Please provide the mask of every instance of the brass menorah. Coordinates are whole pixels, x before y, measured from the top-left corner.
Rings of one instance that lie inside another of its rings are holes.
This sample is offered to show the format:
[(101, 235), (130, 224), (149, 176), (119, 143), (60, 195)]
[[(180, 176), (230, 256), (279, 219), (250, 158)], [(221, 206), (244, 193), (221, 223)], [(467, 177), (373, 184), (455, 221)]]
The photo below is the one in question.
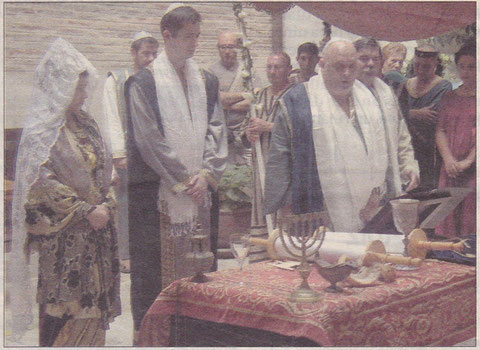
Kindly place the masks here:
[(299, 215), (290, 215), (279, 218), (279, 235), (283, 245), (289, 254), (293, 257), (300, 260), (300, 264), (297, 269), (302, 279), (300, 286), (292, 292), (289, 298), (290, 301), (299, 303), (306, 302), (317, 302), (321, 296), (308, 285), (308, 278), (311, 272), (311, 268), (307, 262), (307, 258), (317, 253), (324, 241), (326, 230), (322, 225), (325, 213), (309, 213)]

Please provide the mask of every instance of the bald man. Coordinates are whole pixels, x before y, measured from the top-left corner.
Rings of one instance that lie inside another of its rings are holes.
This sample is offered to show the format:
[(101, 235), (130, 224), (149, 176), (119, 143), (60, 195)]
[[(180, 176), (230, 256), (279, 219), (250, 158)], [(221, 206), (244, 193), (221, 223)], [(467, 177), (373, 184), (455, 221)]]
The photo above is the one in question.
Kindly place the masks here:
[[(241, 68), (237, 58), (238, 47), (238, 38), (237, 34), (230, 32), (224, 32), (219, 35), (217, 44), (220, 60), (210, 67), (209, 71), (215, 75), (219, 81), (220, 99), (224, 109), (225, 118), (228, 131), (229, 155), (229, 163), (238, 165), (247, 163), (250, 156), (250, 150), (242, 144), (240, 134), (241, 126), (250, 108), (250, 100), (246, 98), (247, 96), (243, 91), (243, 80), (241, 74)], [(254, 86), (257, 86), (257, 81), (253, 80)]]
[(363, 84), (356, 80), (358, 68), (357, 55), (354, 45), (347, 41), (329, 42), (323, 51), (319, 64), (321, 72), (309, 80), (290, 89), (279, 102), (280, 108), (271, 136), (269, 156), (266, 169), (265, 210), (267, 214), (273, 213), (282, 208), (288, 213), (299, 214), (323, 211), (327, 211), (331, 221), (330, 226), (336, 231), (359, 232), (374, 214), (386, 189), (386, 174), (388, 162), (387, 149), (381, 111), (375, 98)]

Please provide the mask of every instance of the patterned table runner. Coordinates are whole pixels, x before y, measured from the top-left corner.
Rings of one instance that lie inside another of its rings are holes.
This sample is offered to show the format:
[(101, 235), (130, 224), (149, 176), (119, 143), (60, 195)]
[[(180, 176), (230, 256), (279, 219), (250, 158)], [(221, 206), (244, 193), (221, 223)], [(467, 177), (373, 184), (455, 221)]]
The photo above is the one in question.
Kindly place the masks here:
[(344, 288), (344, 293), (338, 294), (326, 293), (322, 290), (330, 284), (313, 269), (308, 284), (322, 296), (318, 303), (299, 304), (288, 301), (289, 294), (302, 282), (298, 272), (278, 269), (266, 263), (249, 264), (242, 272), (236, 269), (219, 271), (208, 275), (212, 280), (202, 284), (191, 283), (186, 279), (175, 281), (160, 294), (144, 318), (140, 332), (139, 343), (143, 346), (169, 346), (171, 316), (176, 314), (202, 320), (260, 329), (288, 336), (308, 338), (324, 346), (443, 346), (452, 345), (475, 336), (476, 326), (476, 273), (474, 267), (434, 261), (426, 261), (417, 271), (397, 271), (397, 279), (391, 283), (362, 288), (354, 287)]

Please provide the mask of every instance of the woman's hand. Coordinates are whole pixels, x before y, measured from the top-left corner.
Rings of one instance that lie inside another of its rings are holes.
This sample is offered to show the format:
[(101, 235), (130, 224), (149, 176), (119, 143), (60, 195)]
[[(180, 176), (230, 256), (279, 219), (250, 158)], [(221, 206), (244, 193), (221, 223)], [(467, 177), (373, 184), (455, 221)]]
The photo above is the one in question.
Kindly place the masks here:
[(472, 164), (471, 160), (465, 159), (464, 160), (457, 162), (457, 168), (459, 172), (459, 173), (464, 171), (470, 168)]
[(110, 219), (110, 212), (108, 208), (104, 205), (103, 204), (95, 207), (95, 209), (87, 215), (87, 219), (92, 227), (95, 229), (93, 230), (99, 230), (105, 228), (108, 223)]
[(418, 109), (410, 109), (409, 114), (410, 118), (424, 121), (430, 124), (434, 124), (437, 120), (438, 112), (433, 109), (433, 105), (431, 105)]
[(445, 169), (447, 173), (448, 177), (454, 178), (461, 172), (458, 162), (453, 158), (451, 159), (444, 160), (445, 164)]

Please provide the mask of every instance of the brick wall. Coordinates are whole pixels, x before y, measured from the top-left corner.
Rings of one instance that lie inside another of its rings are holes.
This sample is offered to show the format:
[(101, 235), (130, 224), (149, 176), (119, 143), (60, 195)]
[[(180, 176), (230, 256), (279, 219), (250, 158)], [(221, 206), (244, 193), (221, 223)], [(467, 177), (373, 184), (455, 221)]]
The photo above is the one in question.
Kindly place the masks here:
[[(91, 61), (98, 70), (102, 79), (108, 70), (129, 65), (131, 57), (129, 53), (130, 39), (134, 33), (143, 30), (149, 31), (162, 43), (159, 25), (160, 19), (169, 4), (160, 2), (135, 3), (131, 2), (115, 3), (98, 2), (86, 3), (4, 3), (5, 53), (5, 128), (21, 128), (28, 107), (34, 70), (40, 59), (54, 39), (60, 36), (69, 41)], [(221, 3), (193, 3), (192, 6), (199, 11), (203, 18), (201, 35), (198, 49), (195, 58), (201, 66), (206, 67), (217, 60), (216, 40), (219, 33), (225, 30), (237, 30), (231, 3)], [(266, 82), (265, 73), (266, 58), (272, 49), (272, 20), (270, 16), (250, 8), (246, 8), (249, 37), (254, 41), (251, 50), (255, 66), (262, 76), (262, 80)], [(97, 116), (100, 111), (100, 93), (93, 97), (92, 113)], [(99, 85), (103, 87), (103, 79)]]

